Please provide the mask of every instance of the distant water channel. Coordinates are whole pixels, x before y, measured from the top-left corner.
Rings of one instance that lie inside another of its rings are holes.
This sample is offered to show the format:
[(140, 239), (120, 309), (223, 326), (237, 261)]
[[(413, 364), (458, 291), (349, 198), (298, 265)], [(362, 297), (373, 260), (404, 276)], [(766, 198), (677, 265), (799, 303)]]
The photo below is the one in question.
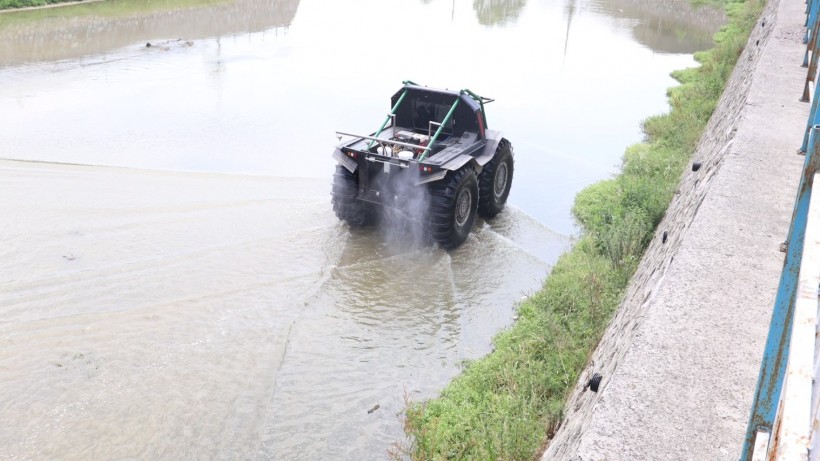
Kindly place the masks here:
[[(405, 399), (432, 398), (457, 373), (462, 362), (490, 352), (492, 335), (513, 322), (516, 302), (539, 286), (575, 231), (569, 209), (578, 190), (615, 172), (625, 147), (641, 139), (640, 120), (665, 110), (670, 71), (694, 65), (692, 53), (708, 47), (724, 16), (715, 10), (693, 10), (685, 0), (236, 0), (108, 0), (65, 7), (0, 14), (0, 281), (0, 448), (10, 459), (385, 459), (392, 443), (403, 440), (400, 415)], [(487, 109), (489, 127), (505, 132), (515, 147), (516, 172), (508, 209), (492, 222), (479, 221), (473, 235), (455, 252), (416, 247), (385, 229), (351, 232), (332, 215), (329, 198), (335, 131), (373, 132), (389, 109), (389, 98), (406, 79), (437, 87), (466, 88), (496, 99)]]

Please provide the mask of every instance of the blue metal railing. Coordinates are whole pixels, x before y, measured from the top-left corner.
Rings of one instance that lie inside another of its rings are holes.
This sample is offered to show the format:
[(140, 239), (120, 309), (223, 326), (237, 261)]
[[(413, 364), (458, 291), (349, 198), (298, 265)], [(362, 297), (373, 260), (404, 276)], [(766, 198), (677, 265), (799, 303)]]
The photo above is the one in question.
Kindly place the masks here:
[(802, 100), (811, 104), (801, 151), (806, 154), (785, 248), (786, 256), (779, 284), (741, 457), (742, 461), (761, 459), (817, 460), (819, 454), (809, 449), (816, 442), (818, 421), (816, 390), (812, 398), (812, 375), (816, 374), (816, 347), (818, 282), (820, 278), (820, 194), (812, 199), (814, 179), (820, 165), (820, 116), (818, 109), (820, 94), (815, 84), (820, 53), (820, 20), (820, 0), (808, 0), (806, 10), (807, 16), (805, 37), (806, 51), (803, 64), (808, 70)]
[[(818, 21), (818, 13), (820, 13), (820, 1), (816, 0), (809, 0), (807, 3), (807, 10), (806, 33), (804, 37), (804, 43), (807, 44), (804, 59), (803, 66), (808, 68), (807, 76), (802, 96), (800, 101), (809, 102), (811, 97), (811, 85), (815, 83), (818, 63), (818, 59), (820, 59), (820, 40), (818, 40), (818, 36), (820, 25), (820, 21)], [(819, 122), (817, 110), (818, 98), (814, 96), (812, 103), (809, 118), (808, 116), (807, 126), (801, 148), (801, 152), (806, 152), (808, 145), (808, 140), (810, 128)]]

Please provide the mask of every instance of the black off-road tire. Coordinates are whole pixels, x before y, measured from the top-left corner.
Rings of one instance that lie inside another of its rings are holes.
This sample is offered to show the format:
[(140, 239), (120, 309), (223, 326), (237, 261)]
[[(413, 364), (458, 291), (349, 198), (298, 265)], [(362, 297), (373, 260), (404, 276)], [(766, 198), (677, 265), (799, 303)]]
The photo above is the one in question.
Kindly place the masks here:
[(357, 228), (369, 226), (373, 223), (375, 214), (372, 205), (366, 202), (357, 199), (358, 189), (358, 171), (354, 173), (349, 172), (343, 165), (336, 165), (336, 171), (334, 175), (333, 185), (331, 194), (333, 209), (337, 217), (341, 220), (347, 222), (351, 228)]
[(493, 159), (485, 165), (483, 170), (478, 179), (479, 183), (479, 199), (478, 214), (487, 219), (492, 218), (502, 211), (509, 195), (513, 178), (514, 164), (511, 143), (506, 139), (502, 138), (497, 147)]
[(450, 173), (443, 179), (429, 185), (430, 201), (426, 223), (425, 234), (429, 241), (438, 243), (444, 249), (453, 249), (465, 241), (474, 224), (478, 206), (479, 190), (476, 175), (471, 166), (467, 166), (458, 171)]

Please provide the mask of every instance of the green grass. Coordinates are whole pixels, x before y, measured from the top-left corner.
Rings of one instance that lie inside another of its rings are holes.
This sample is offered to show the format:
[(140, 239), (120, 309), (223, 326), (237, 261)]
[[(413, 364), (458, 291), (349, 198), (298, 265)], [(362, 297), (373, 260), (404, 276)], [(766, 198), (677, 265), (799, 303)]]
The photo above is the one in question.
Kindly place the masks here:
[(519, 321), (494, 338), (495, 352), (466, 365), (462, 373), (442, 391), (440, 397), (426, 402), (407, 402), (404, 431), (410, 436), (410, 445), (396, 446), (395, 456), (408, 455), (413, 460), (475, 459), (480, 460), (510, 459), (531, 460), (543, 449), (562, 413), (565, 401), (619, 303), (642, 254), (667, 209), (683, 169), (687, 165), (766, 0), (723, 0), (730, 22), (715, 37), (715, 48), (695, 55), (701, 66), (673, 73), (681, 84), (669, 91), (670, 113), (647, 118), (644, 123), (645, 142), (627, 148), (620, 173), (615, 177), (592, 185), (578, 193), (572, 211), (582, 229), (578, 243), (558, 260), (542, 289), (519, 306)]
[(43, 6), (56, 3), (62, 3), (70, 1), (77, 1), (75, 0), (0, 0), (0, 9), (4, 9), (21, 8), (30, 7)]
[[(108, 0), (99, 2), (93, 2), (87, 1), (61, 9), (61, 15), (68, 17), (84, 16), (88, 15), (110, 17), (119, 17), (136, 14), (145, 14), (157, 11), (170, 11), (187, 8), (216, 4), (226, 3), (230, 0)], [(44, 6), (50, 4), (72, 2), (77, 0), (0, 0), (0, 10), (9, 9), (15, 9), (34, 6)], [(37, 20), (52, 16), (53, 12), (37, 10), (32, 10), (5, 14), (5, 20), (18, 19), (22, 21)]]

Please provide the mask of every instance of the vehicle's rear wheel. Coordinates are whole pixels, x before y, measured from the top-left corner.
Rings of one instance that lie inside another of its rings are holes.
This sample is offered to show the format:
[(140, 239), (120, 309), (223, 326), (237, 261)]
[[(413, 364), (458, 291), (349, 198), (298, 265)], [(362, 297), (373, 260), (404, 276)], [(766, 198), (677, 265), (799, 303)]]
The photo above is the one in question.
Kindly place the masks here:
[(343, 165), (337, 165), (331, 194), (333, 209), (338, 218), (346, 222), (353, 228), (364, 227), (373, 223), (374, 213), (373, 206), (368, 203), (357, 199), (358, 191), (358, 171), (354, 173), (349, 172)]
[(491, 161), (487, 163), (479, 177), (479, 183), (480, 195), (478, 211), (479, 215), (485, 218), (494, 218), (504, 207), (510, 192), (513, 177), (514, 163), (510, 141), (502, 138)]
[(469, 166), (455, 172), (449, 173), (447, 177), (430, 185), (430, 202), (426, 226), (426, 234), (429, 240), (436, 242), (445, 249), (452, 249), (464, 242), (469, 234), (474, 223), (478, 204), (479, 191), (475, 172)]

